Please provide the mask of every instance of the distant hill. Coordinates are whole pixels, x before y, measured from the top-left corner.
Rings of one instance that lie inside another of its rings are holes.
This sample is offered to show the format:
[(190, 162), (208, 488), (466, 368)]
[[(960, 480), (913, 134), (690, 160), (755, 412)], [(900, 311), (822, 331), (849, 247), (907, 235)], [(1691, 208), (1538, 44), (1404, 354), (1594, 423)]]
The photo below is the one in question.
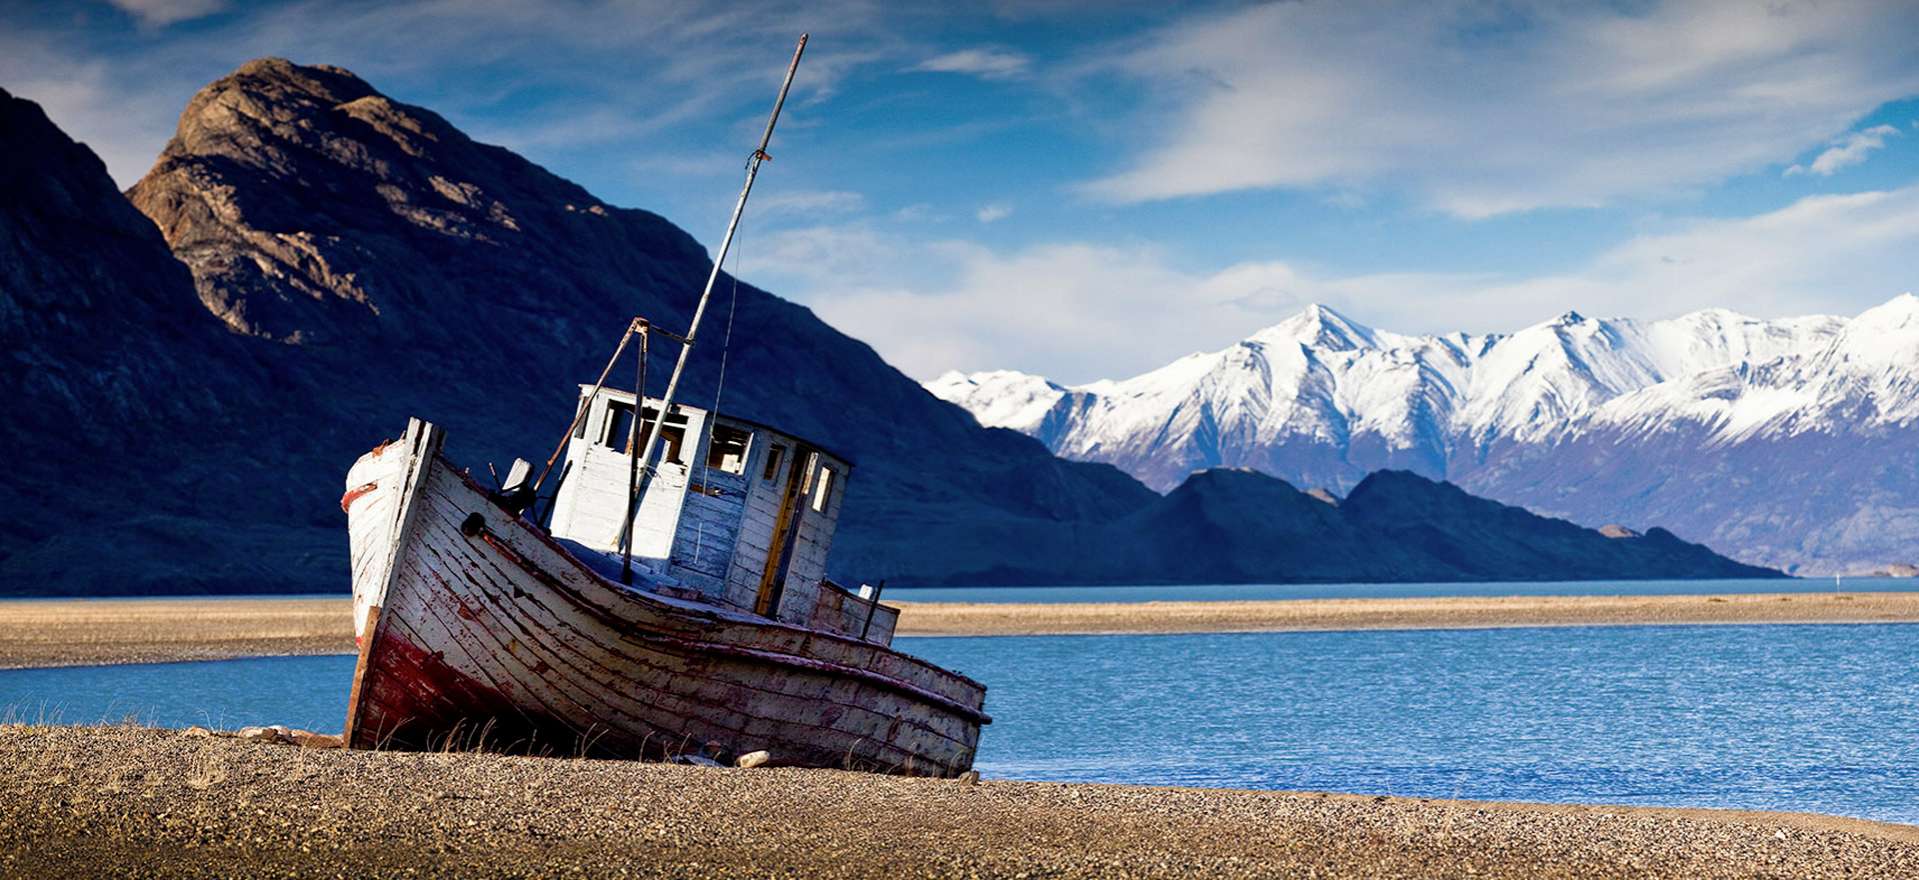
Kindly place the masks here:
[(1248, 470), (1213, 469), (1195, 473), (1174, 490), (1121, 520), (1085, 529), (1077, 536), (1087, 552), (1065, 569), (972, 572), (957, 580), (968, 583), (1139, 583), (1145, 571), (1154, 583), (1494, 581), (1545, 579), (1651, 579), (1682, 571), (1689, 577), (1738, 578), (1778, 577), (1778, 571), (1737, 563), (1655, 527), (1643, 535), (1615, 537), (1467, 494), (1458, 487), (1402, 471), (1376, 471), (1335, 504), (1272, 477)]
[[(657, 214), (611, 206), (509, 151), (475, 142), (430, 111), (392, 101), (346, 70), (263, 58), (198, 92), (154, 168), (121, 199), (93, 154), (66, 138), (29, 102), (6, 98), (6, 192), (0, 207), (0, 302), (18, 411), (5, 436), (20, 463), (5, 480), (9, 521), (0, 548), (0, 590), (7, 593), (324, 592), (345, 590), (345, 535), (338, 503), (345, 467), (416, 414), (446, 426), (452, 455), (473, 468), (546, 454), (571, 415), (575, 385), (592, 379), (628, 317), (684, 327), (711, 262), (695, 240)], [(1729, 563), (1712, 555), (1651, 557), (1633, 540), (1605, 540), (1463, 563), (1393, 546), (1345, 503), (1334, 507), (1275, 481), (1230, 474), (1195, 477), (1191, 490), (1162, 497), (1109, 465), (1063, 461), (1017, 431), (982, 427), (798, 305), (741, 283), (722, 409), (809, 435), (857, 461), (833, 561), (840, 576), (913, 583), (1488, 578), (1723, 576)], [(721, 335), (711, 326), (690, 373), (687, 401), (711, 401)], [(1525, 526), (1489, 526), (1497, 541), (1459, 523), (1463, 552), (1530, 545)], [(1332, 519), (1297, 516), (1294, 496)]]
[(1303, 485), (1345, 491), (1379, 468), (1399, 468), (1453, 481), (1475, 493), (1587, 524), (1660, 525), (1751, 561), (1808, 572), (1867, 571), (1913, 561), (1919, 537), (1919, 308), (1919, 298), (1907, 293), (1853, 318), (1818, 316), (1761, 321), (1719, 308), (1652, 322), (1567, 315), (1511, 334), (1407, 336), (1370, 327), (1317, 305), (1221, 351), (1193, 354), (1135, 378), (1069, 387), (1017, 372), (950, 373), (926, 385), (941, 397), (966, 407), (985, 425), (1022, 430), (1069, 459), (1111, 463), (1163, 492), (1204, 467), (1248, 467)]

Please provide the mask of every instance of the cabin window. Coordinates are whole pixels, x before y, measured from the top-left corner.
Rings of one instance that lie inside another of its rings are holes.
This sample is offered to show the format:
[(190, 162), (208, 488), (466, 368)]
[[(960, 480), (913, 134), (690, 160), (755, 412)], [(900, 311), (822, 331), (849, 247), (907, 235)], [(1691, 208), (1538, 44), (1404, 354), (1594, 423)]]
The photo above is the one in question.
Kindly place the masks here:
[(730, 474), (741, 474), (745, 472), (747, 455), (751, 436), (749, 432), (724, 425), (716, 425), (713, 432), (713, 438), (708, 451), (706, 466)]
[(831, 468), (821, 467), (819, 473), (813, 493), (812, 508), (815, 512), (825, 513), (832, 489), (834, 472)]
[(819, 466), (819, 455), (816, 451), (808, 454), (805, 463), (803, 480), (800, 489), (802, 496), (808, 495), (813, 491)]
[(603, 421), (601, 444), (614, 449), (624, 449), (632, 426), (633, 405), (612, 400), (608, 406), (606, 417)]
[(778, 472), (786, 448), (781, 445), (773, 445), (769, 451), (763, 473), (763, 480), (774, 480)]
[[(627, 438), (632, 429), (633, 405), (618, 401), (610, 401), (608, 408), (608, 415), (604, 422), (601, 438), (602, 445), (631, 454), (636, 451), (627, 447)], [(687, 420), (684, 415), (668, 416), (661, 435), (662, 445), (661, 461), (681, 464), (685, 463), (682, 450)], [(658, 410), (649, 408), (644, 410), (646, 421), (636, 441), (643, 446), (650, 431), (658, 420)]]
[[(666, 416), (666, 428), (660, 429), (660, 460), (677, 464), (687, 464), (687, 458), (678, 450), (687, 438), (687, 416), (674, 416)], [(660, 409), (647, 411), (647, 422), (639, 434), (641, 441), (647, 440), (647, 432), (660, 423)]]

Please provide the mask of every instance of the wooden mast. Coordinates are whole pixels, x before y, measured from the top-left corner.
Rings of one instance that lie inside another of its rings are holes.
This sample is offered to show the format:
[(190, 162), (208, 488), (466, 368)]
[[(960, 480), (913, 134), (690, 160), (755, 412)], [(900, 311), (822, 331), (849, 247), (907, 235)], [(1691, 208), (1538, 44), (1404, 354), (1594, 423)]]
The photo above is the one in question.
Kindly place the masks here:
[[(635, 492), (639, 484), (640, 459), (635, 447), (647, 441), (637, 440), (639, 432), (644, 430), (645, 413), (644, 396), (649, 348), (649, 326), (643, 321), (638, 321), (640, 342), (638, 352), (635, 401), (627, 442), (629, 461), (629, 493)], [(631, 555), (632, 535), (630, 521), (635, 512), (629, 504), (628, 515), (629, 524), (623, 531), (623, 539), (621, 543), (622, 561), (622, 582), (630, 585), (632, 581), (632, 568)], [(665, 415), (663, 410), (650, 431), (655, 434), (664, 429)]]
[[(761, 163), (771, 157), (766, 152), (808, 40), (808, 34), (801, 34), (761, 140), (749, 157), (744, 184), (695, 310), (662, 398), (658, 423), (655, 429), (646, 433), (637, 461), (638, 477), (631, 487), (619, 539), (621, 547), (630, 547), (636, 508), (653, 476), (652, 456), (667, 417), (671, 413), (680, 382), (711, 294), (728, 254)], [(645, 391), (644, 387), (636, 389), (635, 419), (643, 417)]]

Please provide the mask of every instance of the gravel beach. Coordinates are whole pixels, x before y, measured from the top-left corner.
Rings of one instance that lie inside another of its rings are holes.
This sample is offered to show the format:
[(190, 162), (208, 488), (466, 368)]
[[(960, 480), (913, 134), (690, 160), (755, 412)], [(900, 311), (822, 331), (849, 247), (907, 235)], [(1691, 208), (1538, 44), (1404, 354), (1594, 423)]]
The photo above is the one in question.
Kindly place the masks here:
[(1018, 782), (917, 780), (833, 771), (717, 768), (489, 755), (350, 752), (129, 727), (0, 727), (0, 762), (10, 783), (0, 790), (0, 876), (298, 876), (967, 877), (1919, 877), (1919, 828), (1806, 815), (1593, 806), (1549, 806), (1316, 794)]
[[(1718, 595), (1457, 597), (1252, 601), (1044, 604), (935, 603), (901, 601), (900, 635), (995, 635), (1219, 632), (1653, 624), (1701, 624), (1919, 622), (1919, 592)], [(352, 653), (353, 647), (348, 599), (237, 599), (43, 600), (0, 602), (0, 668), (210, 659), (256, 655)]]

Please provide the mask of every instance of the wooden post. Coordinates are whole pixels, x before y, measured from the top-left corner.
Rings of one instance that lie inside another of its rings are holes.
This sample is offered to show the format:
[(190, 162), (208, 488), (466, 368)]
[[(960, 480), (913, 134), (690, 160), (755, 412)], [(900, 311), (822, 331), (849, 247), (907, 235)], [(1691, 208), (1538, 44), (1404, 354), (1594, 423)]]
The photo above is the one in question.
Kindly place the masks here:
[(774, 531), (770, 538), (767, 561), (763, 570), (755, 606), (755, 613), (767, 617), (776, 617), (798, 528), (805, 509), (804, 482), (813, 462), (813, 451), (808, 447), (796, 443), (793, 448), (793, 460), (789, 466), (787, 482), (783, 490), (781, 506), (776, 518)]
[(868, 632), (885, 587), (886, 580), (882, 579), (875, 587), (871, 598), (866, 616), (860, 635), (862, 641), (867, 640)]
[(641, 500), (638, 495), (642, 465), (638, 446), (643, 445), (650, 450), (652, 437), (660, 432), (664, 425), (665, 413), (662, 409), (659, 421), (643, 441), (636, 443), (644, 421), (646, 378), (649, 344), (648, 325), (641, 321), (637, 327), (640, 338), (633, 417), (629, 430), (627, 449), (629, 460), (629, 502), (622, 527), (620, 544), (622, 551), (622, 582), (629, 585), (633, 582), (631, 560), (634, 535), (633, 519), (637, 515)]
[(544, 514), (536, 519), (545, 533), (551, 535), (551, 522), (557, 506), (557, 495), (563, 488), (567, 478), (573, 466), (573, 462), (568, 461), (561, 469), (555, 483), (553, 491), (548, 497)]

